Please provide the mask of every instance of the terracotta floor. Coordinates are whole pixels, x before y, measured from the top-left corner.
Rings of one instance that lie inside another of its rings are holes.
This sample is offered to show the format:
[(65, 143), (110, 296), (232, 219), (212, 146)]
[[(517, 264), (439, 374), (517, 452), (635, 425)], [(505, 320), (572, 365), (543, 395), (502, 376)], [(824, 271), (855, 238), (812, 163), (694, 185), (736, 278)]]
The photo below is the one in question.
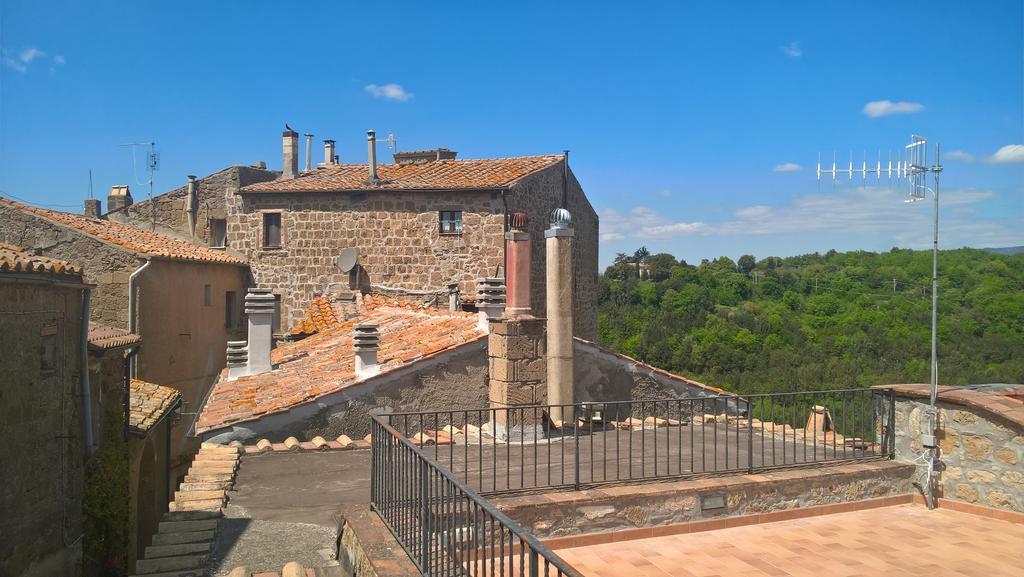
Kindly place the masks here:
[(558, 550), (558, 554), (588, 577), (637, 577), (788, 576), (838, 577), (915, 575), (938, 576), (1020, 577), (1024, 574), (1024, 525), (943, 509), (930, 511), (920, 505), (896, 506), (734, 528)]

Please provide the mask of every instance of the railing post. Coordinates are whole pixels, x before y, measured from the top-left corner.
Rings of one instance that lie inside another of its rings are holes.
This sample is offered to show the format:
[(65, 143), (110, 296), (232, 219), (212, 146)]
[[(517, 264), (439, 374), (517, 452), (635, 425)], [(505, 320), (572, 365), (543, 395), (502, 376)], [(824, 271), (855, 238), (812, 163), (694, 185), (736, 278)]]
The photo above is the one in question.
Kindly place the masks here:
[(420, 467), (420, 495), (421, 505), (420, 509), (421, 525), (421, 541), (420, 558), (421, 568), (425, 576), (431, 574), (430, 557), (431, 542), (430, 524), (430, 510), (429, 471), (426, 461), (419, 457), (416, 457)]
[(529, 556), (528, 573), (529, 577), (539, 577), (539, 567), (540, 563), (539, 556), (537, 552), (531, 549)]
[(574, 443), (574, 467), (575, 471), (574, 476), (574, 490), (580, 490), (580, 467), (579, 440), (579, 418), (577, 414), (577, 405), (574, 404), (572, 413), (573, 417)]
[(754, 469), (753, 464), (753, 431), (752, 427), (753, 401), (748, 399), (747, 404), (747, 414), (748, 448), (748, 474), (753, 474)]
[(888, 458), (894, 460), (895, 456), (896, 416), (896, 412), (895, 408), (896, 404), (896, 398), (895, 389), (888, 389), (889, 403), (889, 424), (888, 428), (889, 432), (888, 446), (889, 452)]
[(371, 511), (376, 511), (376, 502), (378, 501), (377, 490), (377, 481), (376, 476), (378, 468), (377, 465), (377, 460), (380, 456), (378, 444), (379, 435), (377, 434), (375, 422), (371, 416), (371, 463), (370, 494), (371, 492), (370, 505)]

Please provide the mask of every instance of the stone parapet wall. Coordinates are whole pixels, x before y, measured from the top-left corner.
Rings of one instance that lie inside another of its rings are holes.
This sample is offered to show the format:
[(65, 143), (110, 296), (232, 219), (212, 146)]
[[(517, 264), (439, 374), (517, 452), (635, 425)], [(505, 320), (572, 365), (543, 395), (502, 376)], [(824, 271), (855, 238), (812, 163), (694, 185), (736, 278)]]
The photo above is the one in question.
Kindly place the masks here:
[[(944, 470), (940, 471), (938, 485), (940, 497), (1009, 511), (1024, 512), (1024, 403), (1000, 393), (952, 387), (941, 387), (937, 405), (939, 412), (939, 431), (937, 438)], [(896, 459), (917, 465), (919, 482), (924, 480), (926, 468), (923, 458), (925, 451), (921, 443), (922, 429), (927, 427), (928, 385), (896, 385)]]

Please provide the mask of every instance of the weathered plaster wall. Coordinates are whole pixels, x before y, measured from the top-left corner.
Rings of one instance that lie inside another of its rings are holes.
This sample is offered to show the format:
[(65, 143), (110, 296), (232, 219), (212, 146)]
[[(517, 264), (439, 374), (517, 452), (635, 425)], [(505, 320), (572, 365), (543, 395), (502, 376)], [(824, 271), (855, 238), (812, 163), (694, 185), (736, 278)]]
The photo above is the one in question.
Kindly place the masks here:
[(66, 261), (83, 267), (86, 282), (97, 285), (92, 294), (90, 317), (94, 321), (122, 328), (128, 328), (127, 304), (128, 277), (141, 264), (135, 253), (85, 235), (78, 231), (54, 223), (50, 220), (7, 207), (0, 206), (0, 241), (15, 244), (30, 252)]
[[(494, 275), (503, 265), (503, 205), (499, 194), (488, 192), (403, 192), (381, 191), (365, 193), (252, 194), (237, 196), (229, 208), (228, 237), (230, 246), (249, 260), (257, 286), (271, 288), (282, 295), (283, 324), (289, 326), (301, 320), (306, 306), (330, 284), (348, 282), (348, 274), (342, 274), (335, 264), (335, 259), (343, 248), (356, 247), (359, 252), (359, 264), (366, 272), (369, 283), (407, 289), (446, 292), (448, 283), (458, 283), (463, 294), (473, 295), (477, 278)], [(262, 214), (267, 211), (282, 211), (282, 248), (270, 250), (262, 247)], [(439, 233), (439, 213), (443, 210), (463, 210), (463, 232), (460, 236)]]
[[(938, 401), (940, 433), (938, 437), (941, 459), (945, 466), (939, 477), (940, 497), (1012, 511), (1024, 512), (1024, 427), (972, 407), (946, 402)], [(928, 400), (917, 397), (898, 396), (896, 404), (896, 459), (905, 462), (918, 463), (918, 480), (924, 480), (926, 466), (916, 461), (923, 453), (920, 437), (928, 405)]]
[(322, 398), (315, 402), (301, 405), (289, 412), (265, 417), (257, 421), (239, 424), (227, 430), (214, 431), (203, 439), (224, 443), (234, 440), (254, 442), (262, 437), (278, 443), (291, 436), (306, 440), (318, 435), (331, 440), (344, 433), (356, 440), (369, 434), (370, 414), (393, 412), (441, 411), (463, 408), (483, 408), (487, 406), (487, 369), (486, 338), (452, 351), (417, 363), (413, 367), (381, 375)]
[(151, 202), (142, 190), (135, 190), (132, 195), (139, 200), (129, 207), (106, 213), (108, 219), (127, 224), (146, 230), (151, 230), (154, 219), (153, 203), (156, 205), (155, 217), (156, 231), (192, 241), (206, 246), (210, 246), (211, 234), (210, 219), (227, 219), (227, 199), (233, 197), (240, 187), (277, 178), (278, 172), (243, 166), (232, 166), (198, 180), (195, 238), (191, 238), (185, 208), (187, 184), (157, 196)]
[[(138, 295), (138, 319), (137, 332), (143, 339), (138, 355), (138, 379), (176, 388), (182, 393), (182, 413), (186, 416), (173, 428), (171, 453), (175, 459), (174, 468), (181, 467), (198, 448), (198, 441), (188, 436), (197, 411), (213, 383), (226, 364), (226, 341), (245, 337), (241, 320), (236, 330), (225, 327), (225, 292), (236, 292), (239, 319), (248, 283), (248, 270), (244, 267), (223, 264), (193, 263), (153, 258), (152, 264), (137, 277)], [(211, 298), (209, 306), (204, 303), (205, 285), (210, 285)]]
[[(0, 447), (0, 575), (16, 577), (64, 575), (81, 574), (82, 501), (84, 485), (84, 456), (80, 377), (81, 290), (53, 285), (16, 283), (0, 278), (0, 376), (0, 430), (4, 440)], [(43, 365), (44, 340), (52, 345), (51, 365)]]
[(577, 402), (586, 401), (656, 400), (683, 397), (710, 397), (716, 395), (713, 391), (672, 378), (661, 372), (656, 372), (651, 368), (606, 351), (592, 344), (576, 340), (574, 344), (574, 365), (575, 397)]
[[(575, 233), (573, 246), (574, 298), (574, 335), (593, 341), (596, 337), (597, 281), (598, 277), (598, 244), (599, 222), (597, 214), (589, 203), (581, 186), (570, 170), (567, 187), (567, 208), (572, 215), (572, 225)], [(525, 178), (511, 189), (508, 195), (509, 212), (525, 212), (529, 215), (532, 259), (531, 272), (531, 302), (535, 316), (544, 317), (546, 307), (546, 257), (544, 232), (548, 227), (548, 217), (555, 208), (561, 207), (563, 166), (560, 164)]]

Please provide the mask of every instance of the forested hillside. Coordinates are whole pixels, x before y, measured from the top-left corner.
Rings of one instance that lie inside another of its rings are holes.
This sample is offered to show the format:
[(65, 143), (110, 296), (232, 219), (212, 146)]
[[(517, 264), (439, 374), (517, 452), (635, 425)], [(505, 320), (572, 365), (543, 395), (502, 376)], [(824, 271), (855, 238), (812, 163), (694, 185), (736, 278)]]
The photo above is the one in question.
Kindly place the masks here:
[[(883, 254), (863, 252), (812, 254), (786, 258), (742, 256), (737, 262), (725, 256), (693, 267), (666, 254), (648, 255), (645, 248), (630, 256), (620, 254), (601, 279), (599, 298), (599, 339), (603, 345), (656, 366), (740, 393), (870, 386), (885, 383), (929, 381), (931, 251), (894, 250)], [(939, 383), (1024, 382), (1024, 254), (1008, 255), (962, 248), (939, 253)]]

